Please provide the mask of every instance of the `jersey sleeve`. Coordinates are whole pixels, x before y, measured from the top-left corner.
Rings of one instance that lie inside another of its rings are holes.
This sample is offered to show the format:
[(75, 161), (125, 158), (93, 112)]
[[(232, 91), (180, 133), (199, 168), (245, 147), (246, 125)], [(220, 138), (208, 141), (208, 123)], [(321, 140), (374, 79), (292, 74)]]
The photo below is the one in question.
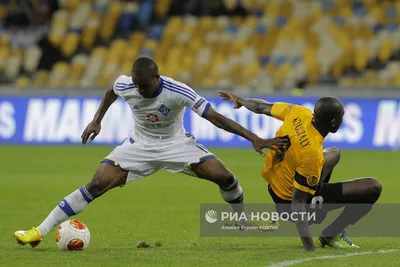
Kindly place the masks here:
[(204, 118), (206, 115), (211, 105), (206, 99), (198, 95), (197, 94), (196, 100), (192, 102), (188, 103), (188, 105), (187, 106), (194, 112), (200, 116)]
[(271, 115), (275, 118), (280, 120), (284, 122), (285, 118), (291, 109), (293, 105), (288, 103), (279, 102), (275, 102), (277, 103), (274, 103), (271, 109)]
[(168, 90), (172, 91), (176, 93), (177, 100), (178, 100), (180, 104), (190, 108), (190, 109), (198, 115), (204, 118), (211, 106), (211, 105), (207, 100), (196, 93), (193, 89), (186, 85), (182, 83), (175, 82), (174, 84), (164, 83), (163, 87), (164, 86), (165, 86), (169, 89)]
[(121, 96), (124, 92), (135, 88), (135, 87), (132, 81), (131, 77), (124, 75), (120, 75), (115, 81), (113, 85), (113, 90), (116, 95)]
[(304, 192), (309, 193), (313, 195), (315, 194), (317, 185), (319, 184), (320, 178), (322, 171), (324, 160), (317, 157), (313, 158), (307, 158), (302, 160), (300, 164), (296, 169), (296, 173), (294, 183), (294, 187)]

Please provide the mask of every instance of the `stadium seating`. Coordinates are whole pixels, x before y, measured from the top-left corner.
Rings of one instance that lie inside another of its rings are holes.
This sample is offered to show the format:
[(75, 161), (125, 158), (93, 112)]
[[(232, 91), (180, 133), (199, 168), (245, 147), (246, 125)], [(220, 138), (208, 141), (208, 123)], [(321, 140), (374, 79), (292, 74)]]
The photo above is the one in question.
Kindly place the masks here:
[(26, 87), (32, 85), (32, 82), (30, 78), (26, 76), (21, 75), (21, 76), (16, 79), (15, 83), (16, 87), (20, 87), (21, 88)]
[(42, 52), (39, 47), (35, 46), (34, 46), (26, 49), (24, 55), (23, 67), (26, 72), (31, 73), (35, 71), (37, 69)]
[(47, 85), (48, 77), (49, 75), (48, 71), (44, 70), (38, 70), (34, 75), (33, 81), (33, 85), (38, 87), (42, 87)]
[(4, 72), (4, 69), (6, 62), (10, 55), (11, 51), (10, 42), (8, 36), (4, 34), (4, 35), (1, 36), (0, 41), (0, 72)]
[[(250, 87), (269, 92), (278, 87), (295, 87), (298, 82), (316, 83), (326, 80), (335, 80), (339, 86), (361, 86), (370, 84), (400, 86), (399, 54), (400, 44), (400, 2), (368, 0), (361, 1), (331, 0), (312, 1), (308, 0), (251, 0), (241, 1), (250, 14), (246, 17), (230, 16), (178, 16), (166, 18), (172, 1), (168, 0), (123, 2), (106, 0), (63, 1), (52, 20), (49, 35), (50, 42), (58, 48), (68, 61), (56, 64), (46, 77), (44, 70), (36, 70), (41, 53), (37, 48), (28, 48), (23, 59), (15, 55), (6, 36), (0, 39), (0, 69), (9, 80), (14, 80), (20, 86), (26, 85), (27, 72), (33, 83), (54, 86), (108, 86), (120, 73), (129, 74), (134, 59), (139, 56), (149, 56), (156, 60), (162, 73), (197, 87), (229, 87), (235, 85), (239, 91), (246, 91)], [(234, 8), (238, 1), (225, 1), (228, 10)], [(18, 73), (23, 70), (21, 78), (16, 80)], [(3, 9), (0, 5), (0, 18)], [(152, 20), (152, 16), (160, 19)], [(4, 64), (8, 66), (5, 71)]]
[(6, 64), (7, 67), (4, 70), (4, 76), (8, 79), (13, 80), (17, 78), (22, 62), (22, 54), (17, 52), (20, 52), (18, 51), (17, 51), (14, 53), (9, 57), (8, 58), (5, 64)]

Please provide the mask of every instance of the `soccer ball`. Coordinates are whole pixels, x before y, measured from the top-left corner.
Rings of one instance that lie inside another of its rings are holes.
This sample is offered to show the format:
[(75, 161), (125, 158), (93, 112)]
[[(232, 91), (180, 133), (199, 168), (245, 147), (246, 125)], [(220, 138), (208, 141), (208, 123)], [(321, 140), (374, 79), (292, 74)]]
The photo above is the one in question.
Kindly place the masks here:
[(60, 250), (66, 250), (71, 251), (82, 250), (88, 247), (90, 240), (90, 232), (86, 225), (78, 220), (69, 220), (64, 222), (60, 225), (56, 231), (56, 241), (58, 246)]

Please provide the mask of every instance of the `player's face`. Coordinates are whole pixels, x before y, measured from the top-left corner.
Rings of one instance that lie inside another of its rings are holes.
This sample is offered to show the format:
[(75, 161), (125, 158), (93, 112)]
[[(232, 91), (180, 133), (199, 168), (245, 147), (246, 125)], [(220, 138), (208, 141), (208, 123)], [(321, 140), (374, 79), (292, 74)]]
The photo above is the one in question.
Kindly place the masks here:
[(140, 94), (144, 97), (151, 97), (156, 94), (159, 88), (159, 80), (158, 82), (159, 75), (154, 75), (145, 77), (141, 77), (132, 73), (132, 78), (133, 82), (136, 86), (139, 93)]

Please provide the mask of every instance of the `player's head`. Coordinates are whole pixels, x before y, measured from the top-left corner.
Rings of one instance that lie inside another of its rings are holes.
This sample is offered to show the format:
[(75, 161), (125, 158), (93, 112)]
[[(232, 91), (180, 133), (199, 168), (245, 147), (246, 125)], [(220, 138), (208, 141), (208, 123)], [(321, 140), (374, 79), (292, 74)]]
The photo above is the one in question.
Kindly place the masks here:
[(134, 63), (132, 69), (132, 78), (133, 82), (138, 89), (138, 91), (142, 96), (147, 97), (151, 97), (155, 95), (158, 91), (160, 86), (159, 81), (160, 76), (158, 72), (158, 67), (156, 63), (152, 59), (145, 57), (139, 57)]
[(335, 97), (321, 97), (317, 102), (314, 108), (314, 121), (320, 125), (324, 127), (327, 132), (333, 133), (337, 132), (341, 125), (343, 120), (344, 112), (344, 107), (342, 101)]

